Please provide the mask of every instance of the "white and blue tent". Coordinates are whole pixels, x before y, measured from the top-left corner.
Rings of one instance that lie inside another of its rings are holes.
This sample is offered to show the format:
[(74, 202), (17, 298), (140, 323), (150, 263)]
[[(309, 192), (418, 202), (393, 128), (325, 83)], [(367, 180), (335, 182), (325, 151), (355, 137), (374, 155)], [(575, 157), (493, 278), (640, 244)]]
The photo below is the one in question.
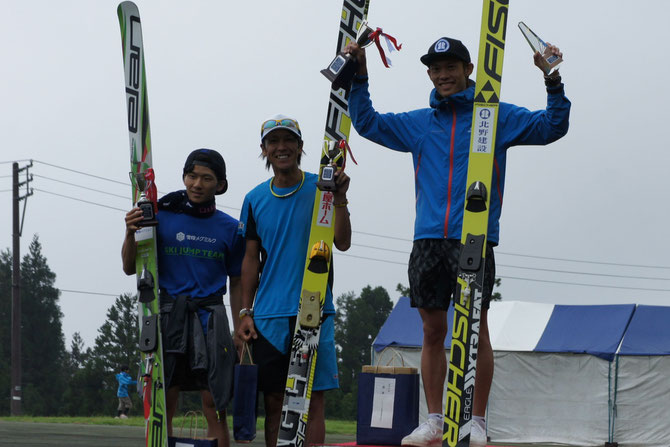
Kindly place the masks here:
[[(633, 445), (670, 445), (670, 335), (670, 314), (670, 308), (663, 307), (647, 310), (651, 306), (618, 305), (575, 306), (510, 301), (492, 303), (489, 315), (489, 329), (494, 352), (495, 370), (488, 408), (488, 434), (494, 442), (537, 442), (579, 445), (603, 445), (607, 440)], [(398, 302), (373, 343), (373, 360), (380, 365), (387, 362), (398, 351), (407, 365), (419, 368), (422, 339), (421, 321), (417, 311), (409, 306), (409, 299), (403, 297)], [(662, 323), (664, 318), (666, 332), (655, 329), (645, 334), (642, 330)], [(638, 413), (633, 408), (648, 408), (650, 412)], [(448, 358), (449, 340), (445, 340), (445, 354)], [(428, 411), (422, 400), (422, 418)], [(453, 315), (450, 310), (448, 320), (451, 328)], [(640, 379), (642, 370), (650, 377)], [(661, 424), (654, 415), (665, 418)], [(648, 429), (654, 419), (654, 430)], [(657, 319), (652, 324), (649, 320), (652, 316)]]

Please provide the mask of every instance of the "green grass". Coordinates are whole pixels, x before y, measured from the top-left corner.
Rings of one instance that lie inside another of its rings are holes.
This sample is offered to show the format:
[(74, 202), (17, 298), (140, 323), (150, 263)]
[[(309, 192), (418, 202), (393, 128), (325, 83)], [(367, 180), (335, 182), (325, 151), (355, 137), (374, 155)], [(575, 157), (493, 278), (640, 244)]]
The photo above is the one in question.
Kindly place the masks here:
[[(144, 418), (137, 416), (132, 416), (127, 419), (115, 419), (109, 416), (73, 417), (51, 417), (29, 416), (20, 416), (18, 417), (0, 417), (0, 421), (9, 421), (35, 423), (52, 423), (75, 424), (136, 426), (140, 427), (144, 426)], [(326, 432), (329, 434), (355, 434), (356, 430), (356, 424), (354, 421), (326, 420)], [(189, 426), (190, 418), (185, 420), (183, 416), (176, 416), (173, 422), (173, 426), (175, 430), (179, 430), (183, 423), (184, 429), (187, 430)], [(262, 432), (264, 428), (264, 418), (259, 417), (257, 421), (257, 431)], [(232, 416), (228, 416), (228, 425), (232, 430)]]

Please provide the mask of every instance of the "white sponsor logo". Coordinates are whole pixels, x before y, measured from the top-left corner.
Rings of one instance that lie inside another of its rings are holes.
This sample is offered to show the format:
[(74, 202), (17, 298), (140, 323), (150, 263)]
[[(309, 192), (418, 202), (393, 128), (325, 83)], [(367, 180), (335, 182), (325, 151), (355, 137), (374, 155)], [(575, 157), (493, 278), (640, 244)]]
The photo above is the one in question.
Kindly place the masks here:
[(434, 50), (436, 52), (447, 52), (450, 46), (449, 42), (445, 39), (441, 39), (435, 43)]

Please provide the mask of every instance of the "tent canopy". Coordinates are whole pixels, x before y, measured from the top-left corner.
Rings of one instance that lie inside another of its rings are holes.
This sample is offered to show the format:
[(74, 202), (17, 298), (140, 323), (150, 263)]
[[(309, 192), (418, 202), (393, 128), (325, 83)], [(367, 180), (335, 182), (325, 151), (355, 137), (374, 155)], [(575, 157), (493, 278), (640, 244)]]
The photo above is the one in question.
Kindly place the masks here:
[(619, 354), (624, 355), (670, 355), (670, 307), (639, 305), (634, 314), (623, 340)]
[[(608, 360), (613, 358), (635, 312), (635, 304), (617, 305), (558, 305), (513, 301), (506, 302), (492, 302), (489, 314), (489, 330), (493, 349), (497, 351), (520, 351), (582, 353), (590, 354)], [(378, 352), (389, 346), (422, 347), (422, 323), (418, 311), (410, 306), (409, 298), (401, 297), (381, 329), (373, 344), (374, 349)], [(630, 339), (630, 346), (644, 346), (652, 336), (666, 349), (665, 353), (670, 352), (670, 327), (663, 329), (664, 335), (659, 336), (657, 330), (649, 330), (646, 336), (641, 331)], [(669, 321), (670, 314), (663, 314), (654, 309), (643, 312), (661, 321)], [(449, 308), (447, 321), (451, 330), (453, 319), (453, 307)], [(648, 319), (639, 322), (642, 327), (649, 327)], [(450, 346), (450, 336), (445, 339), (445, 349)], [(655, 306), (639, 306), (644, 309)], [(664, 308), (670, 313), (670, 308)]]

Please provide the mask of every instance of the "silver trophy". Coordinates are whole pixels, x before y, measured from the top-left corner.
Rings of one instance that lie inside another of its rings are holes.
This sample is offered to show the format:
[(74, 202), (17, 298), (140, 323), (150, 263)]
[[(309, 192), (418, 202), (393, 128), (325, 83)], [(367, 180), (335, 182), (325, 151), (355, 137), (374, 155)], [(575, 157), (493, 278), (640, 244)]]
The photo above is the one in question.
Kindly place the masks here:
[[(358, 62), (349, 54), (345, 54), (341, 50), (325, 69), (320, 71), (332, 84), (333, 90), (348, 87), (358, 69)], [(356, 42), (360, 47), (364, 48), (370, 45), (375, 41), (369, 37), (375, 30), (368, 26), (367, 21), (363, 21), (358, 30), (356, 38)]]
[(140, 196), (136, 204), (136, 205), (142, 212), (143, 219), (136, 225), (139, 227), (147, 227), (156, 226), (158, 223), (154, 207), (154, 203), (147, 197), (147, 192), (153, 184), (152, 180), (147, 179), (144, 172), (135, 173), (131, 172), (130, 177), (132, 183), (140, 192)]

